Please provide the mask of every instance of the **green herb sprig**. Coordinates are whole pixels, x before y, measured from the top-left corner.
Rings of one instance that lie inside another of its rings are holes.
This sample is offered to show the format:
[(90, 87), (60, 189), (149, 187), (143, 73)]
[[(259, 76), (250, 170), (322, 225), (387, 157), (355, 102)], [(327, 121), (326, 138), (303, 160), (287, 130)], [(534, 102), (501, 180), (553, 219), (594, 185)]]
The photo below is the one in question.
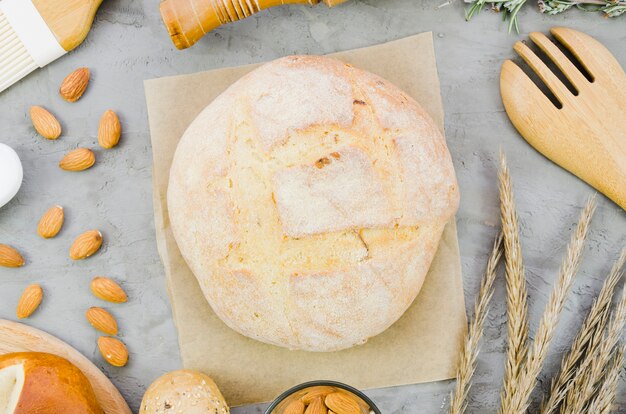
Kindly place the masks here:
[[(601, 12), (607, 17), (616, 17), (626, 13), (626, 0), (538, 0), (538, 7), (541, 12), (549, 15), (553, 15), (561, 13), (573, 7), (590, 12)], [(466, 20), (468, 21), (475, 15), (489, 5), (492, 10), (498, 11), (503, 13), (503, 19), (509, 21), (508, 28), (509, 33), (514, 29), (519, 34), (518, 13), (528, 0), (473, 0), (470, 7), (466, 13)]]

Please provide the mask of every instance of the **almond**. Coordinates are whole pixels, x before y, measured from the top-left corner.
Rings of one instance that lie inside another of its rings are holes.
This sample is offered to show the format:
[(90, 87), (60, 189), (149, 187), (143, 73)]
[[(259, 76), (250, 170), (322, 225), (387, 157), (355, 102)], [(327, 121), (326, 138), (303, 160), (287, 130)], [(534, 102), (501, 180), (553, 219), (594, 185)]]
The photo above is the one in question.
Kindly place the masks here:
[(90, 286), (93, 294), (97, 297), (103, 300), (115, 303), (123, 303), (127, 301), (127, 296), (123, 289), (114, 281), (106, 277), (98, 276), (93, 279)]
[(76, 238), (70, 248), (69, 253), (71, 259), (76, 260), (84, 259), (92, 255), (98, 251), (102, 244), (103, 238), (99, 230), (91, 230), (83, 233)]
[(21, 319), (29, 317), (39, 306), (42, 300), (43, 296), (43, 291), (41, 286), (37, 284), (33, 284), (28, 286), (27, 286), (19, 300), (16, 310), (16, 316)]
[(98, 340), (98, 346), (100, 351), (102, 355), (108, 363), (116, 367), (122, 367), (126, 365), (128, 361), (128, 351), (124, 343), (119, 340), (115, 338), (109, 337), (100, 337)]
[(30, 109), (30, 114), (33, 125), (37, 132), (46, 139), (53, 140), (57, 139), (61, 135), (62, 129), (60, 124), (53, 114), (41, 106), (32, 106)]
[(336, 391), (336, 389), (328, 386), (318, 386), (307, 389), (307, 393), (301, 397), (301, 399), (305, 405), (309, 404), (315, 399), (319, 397), (324, 399), (326, 395), (332, 393)]
[(78, 148), (66, 154), (59, 163), (59, 167), (64, 170), (71, 171), (81, 171), (89, 168), (94, 165), (95, 161), (95, 154), (90, 149), (84, 148)]
[(317, 397), (319, 398), (316, 398), (310, 403), (306, 409), (305, 414), (327, 414), (327, 409), (323, 402), (321, 397)]
[(110, 149), (116, 146), (119, 141), (121, 133), (121, 128), (119, 119), (116, 113), (111, 110), (105, 111), (100, 120), (98, 132), (98, 141), (100, 146), (106, 149)]
[(111, 335), (117, 335), (118, 331), (118, 326), (116, 321), (114, 317), (106, 310), (102, 308), (98, 307), (92, 307), (87, 310), (86, 314), (86, 318), (91, 325), (96, 329), (106, 334)]
[(69, 102), (75, 102), (82, 96), (86, 89), (90, 79), (90, 71), (86, 66), (81, 68), (77, 69), (68, 75), (63, 81), (60, 87), (59, 92), (62, 98)]
[(46, 211), (39, 221), (38, 228), (37, 230), (39, 235), (44, 238), (51, 238), (57, 235), (61, 229), (64, 222), (64, 212), (63, 207), (59, 205), (55, 205)]
[(342, 392), (337, 392), (329, 394), (325, 397), (325, 404), (329, 409), (338, 414), (362, 414), (362, 412), (359, 404), (354, 398), (347, 394)]
[(294, 400), (286, 406), (287, 407), (283, 410), (282, 414), (304, 414), (305, 407), (304, 403), (300, 400)]
[(24, 265), (25, 261), (22, 256), (17, 250), (10, 246), (5, 244), (0, 244), (0, 266), (7, 267), (20, 267)]

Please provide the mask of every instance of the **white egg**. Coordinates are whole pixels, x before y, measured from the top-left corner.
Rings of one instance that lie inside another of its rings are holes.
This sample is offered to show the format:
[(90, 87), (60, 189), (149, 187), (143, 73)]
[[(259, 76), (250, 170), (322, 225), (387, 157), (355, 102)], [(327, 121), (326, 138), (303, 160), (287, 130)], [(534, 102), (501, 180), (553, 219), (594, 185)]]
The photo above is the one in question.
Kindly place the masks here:
[(22, 165), (16, 152), (12, 148), (7, 145), (0, 143), (0, 207), (1, 207), (10, 201), (18, 191), (22, 183), (23, 173)]

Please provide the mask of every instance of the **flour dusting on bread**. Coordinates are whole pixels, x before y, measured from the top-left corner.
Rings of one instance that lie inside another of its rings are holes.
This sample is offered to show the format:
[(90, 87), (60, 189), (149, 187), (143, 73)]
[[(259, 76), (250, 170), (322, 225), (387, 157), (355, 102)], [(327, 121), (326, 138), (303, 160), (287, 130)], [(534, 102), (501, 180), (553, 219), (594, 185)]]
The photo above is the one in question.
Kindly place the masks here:
[(187, 129), (177, 148), (170, 175), (168, 206), (173, 232), (180, 249), (216, 314), (229, 326), (244, 335), (278, 346), (313, 351), (333, 351), (361, 344), (388, 328), (403, 314), (419, 293), (445, 225), (453, 216), (459, 204), (458, 187), (451, 159), (441, 132), (417, 102), (380, 77), (329, 58), (313, 56), (292, 56), (268, 63), (243, 77), (206, 108)]

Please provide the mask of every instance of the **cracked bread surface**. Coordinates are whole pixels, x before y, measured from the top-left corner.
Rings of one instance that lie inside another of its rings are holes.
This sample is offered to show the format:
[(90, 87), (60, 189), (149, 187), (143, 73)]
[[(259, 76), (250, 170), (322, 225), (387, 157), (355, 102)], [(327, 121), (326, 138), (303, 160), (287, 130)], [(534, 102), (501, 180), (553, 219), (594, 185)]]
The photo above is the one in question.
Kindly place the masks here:
[(289, 56), (264, 65), (240, 79), (203, 110), (185, 132), (178, 145), (170, 173), (168, 207), (172, 230), (180, 249), (214, 311), (228, 326), (244, 335), (274, 345), (310, 351), (334, 351), (361, 344), (388, 328), (405, 312), (419, 292), (438, 245), (444, 227), (458, 208), (459, 194), (454, 170), (443, 136), (427, 113), (411, 98), (384, 79), (333, 59), (315, 56)]

